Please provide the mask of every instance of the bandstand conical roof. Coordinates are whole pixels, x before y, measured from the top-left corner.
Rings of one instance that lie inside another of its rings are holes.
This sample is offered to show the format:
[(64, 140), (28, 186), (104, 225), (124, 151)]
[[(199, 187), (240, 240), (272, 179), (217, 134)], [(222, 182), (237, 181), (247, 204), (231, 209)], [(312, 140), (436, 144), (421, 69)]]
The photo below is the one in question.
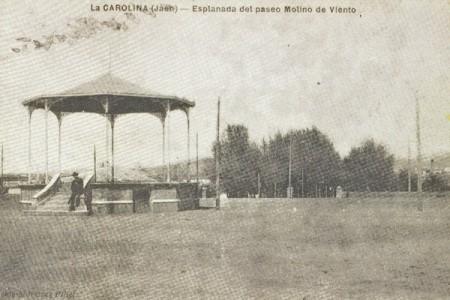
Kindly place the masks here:
[[(195, 106), (195, 102), (174, 96), (163, 95), (147, 89), (123, 79), (114, 76), (109, 73), (90, 81), (81, 84), (73, 88), (57, 94), (42, 95), (25, 100), (22, 105), (35, 109), (44, 109), (47, 101), (50, 110), (55, 113), (74, 112), (87, 112), (103, 114), (107, 112), (113, 114), (140, 113), (145, 112), (157, 114), (163, 114), (166, 110), (167, 104), (170, 104), (170, 110), (185, 110)], [(106, 112), (106, 102), (108, 107)]]

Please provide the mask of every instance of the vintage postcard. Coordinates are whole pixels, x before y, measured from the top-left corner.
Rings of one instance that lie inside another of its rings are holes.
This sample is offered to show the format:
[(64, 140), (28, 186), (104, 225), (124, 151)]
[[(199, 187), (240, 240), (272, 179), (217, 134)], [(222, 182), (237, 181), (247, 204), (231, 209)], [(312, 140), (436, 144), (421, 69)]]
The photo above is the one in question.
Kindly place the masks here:
[(446, 0), (166, 0), (45, 0), (25, 1), (0, 0), (0, 299), (450, 299), (450, 2)]

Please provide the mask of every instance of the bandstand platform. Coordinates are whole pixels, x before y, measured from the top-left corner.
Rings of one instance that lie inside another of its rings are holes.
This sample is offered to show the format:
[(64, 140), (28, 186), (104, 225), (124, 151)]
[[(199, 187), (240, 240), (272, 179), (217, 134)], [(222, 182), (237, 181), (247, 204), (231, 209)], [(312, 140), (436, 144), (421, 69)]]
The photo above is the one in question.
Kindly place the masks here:
[[(82, 202), (85, 201), (86, 197), (90, 197), (94, 214), (112, 214), (135, 213), (143, 213), (150, 212), (159, 213), (198, 209), (199, 205), (198, 186), (196, 182), (190, 183), (186, 182), (156, 183), (129, 182), (125, 183), (88, 183), (85, 187), (85, 192), (82, 196)], [(60, 179), (55, 181), (48, 190), (46, 185), (39, 184), (21, 185), (21, 202), (23, 210), (28, 214), (37, 215), (69, 215), (67, 202), (70, 196), (70, 183), (63, 183)], [(82, 214), (87, 213), (83, 202), (80, 208), (72, 214)]]

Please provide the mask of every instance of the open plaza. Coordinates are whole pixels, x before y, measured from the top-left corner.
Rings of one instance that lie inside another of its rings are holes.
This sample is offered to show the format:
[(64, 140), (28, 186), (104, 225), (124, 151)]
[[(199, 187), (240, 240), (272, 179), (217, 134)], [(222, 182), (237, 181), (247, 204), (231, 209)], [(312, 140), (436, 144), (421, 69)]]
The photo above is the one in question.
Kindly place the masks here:
[[(58, 291), (73, 295), (73, 299), (352, 299), (446, 299), (450, 293), (450, 263), (448, 258), (450, 223), (450, 207), (445, 197), (416, 198), (412, 197), (321, 199), (229, 199), (220, 210), (203, 209), (161, 214), (142, 213), (114, 215), (96, 215), (90, 217), (44, 216), (24, 216), (13, 199), (0, 201), (0, 244), (2, 279), (0, 283), (0, 291), (45, 293)], [(212, 206), (201, 201), (201, 207)], [(417, 208), (422, 201), (422, 211)]]

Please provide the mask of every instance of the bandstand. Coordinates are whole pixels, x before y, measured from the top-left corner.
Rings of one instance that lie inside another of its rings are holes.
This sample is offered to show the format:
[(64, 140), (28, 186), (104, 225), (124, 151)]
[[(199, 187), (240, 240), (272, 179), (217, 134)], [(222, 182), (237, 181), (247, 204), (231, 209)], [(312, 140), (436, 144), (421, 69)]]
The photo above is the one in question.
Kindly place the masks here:
[[(66, 91), (56, 94), (38, 96), (26, 100), (22, 103), (28, 110), (28, 184), (21, 189), (30, 191), (23, 197), (25, 203), (28, 199), (35, 206), (39, 204), (39, 199), (33, 202), (33, 198), (44, 190), (52, 189), (49, 177), (48, 116), (52, 112), (58, 120), (58, 164), (59, 172), (57, 176), (61, 176), (63, 165), (61, 159), (61, 127), (64, 117), (73, 113), (95, 113), (105, 117), (105, 153), (107, 153), (106, 164), (106, 182), (94, 182), (95, 178), (89, 182), (93, 192), (94, 202), (111, 204), (111, 201), (120, 201), (115, 204), (128, 204), (132, 201), (133, 211), (136, 211), (136, 193), (142, 194), (142, 190), (148, 190), (147, 198), (156, 187), (161, 190), (176, 189), (177, 198), (182, 194), (187, 198), (197, 198), (193, 193), (197, 188), (197, 183), (190, 183), (190, 111), (196, 104), (192, 101), (174, 96), (163, 95), (145, 89), (135, 84), (112, 75), (110, 73)], [(165, 183), (144, 184), (136, 182), (126, 183), (115, 182), (114, 165), (114, 149), (115, 137), (114, 133), (115, 121), (121, 116), (135, 113), (147, 113), (156, 117), (161, 121), (162, 129), (162, 163), (166, 169), (166, 179)], [(170, 115), (175, 110), (180, 110), (186, 114), (187, 124), (187, 149), (186, 147), (188, 177), (185, 183), (171, 182), (170, 173), (170, 129), (169, 125)], [(44, 110), (45, 133), (45, 152), (44, 156), (45, 164), (45, 184), (33, 183), (31, 167), (32, 159), (32, 149), (31, 144), (32, 132), (31, 121), (33, 112), (38, 109)], [(111, 205), (106, 211), (113, 210)], [(59, 181), (53, 178), (53, 182)]]

